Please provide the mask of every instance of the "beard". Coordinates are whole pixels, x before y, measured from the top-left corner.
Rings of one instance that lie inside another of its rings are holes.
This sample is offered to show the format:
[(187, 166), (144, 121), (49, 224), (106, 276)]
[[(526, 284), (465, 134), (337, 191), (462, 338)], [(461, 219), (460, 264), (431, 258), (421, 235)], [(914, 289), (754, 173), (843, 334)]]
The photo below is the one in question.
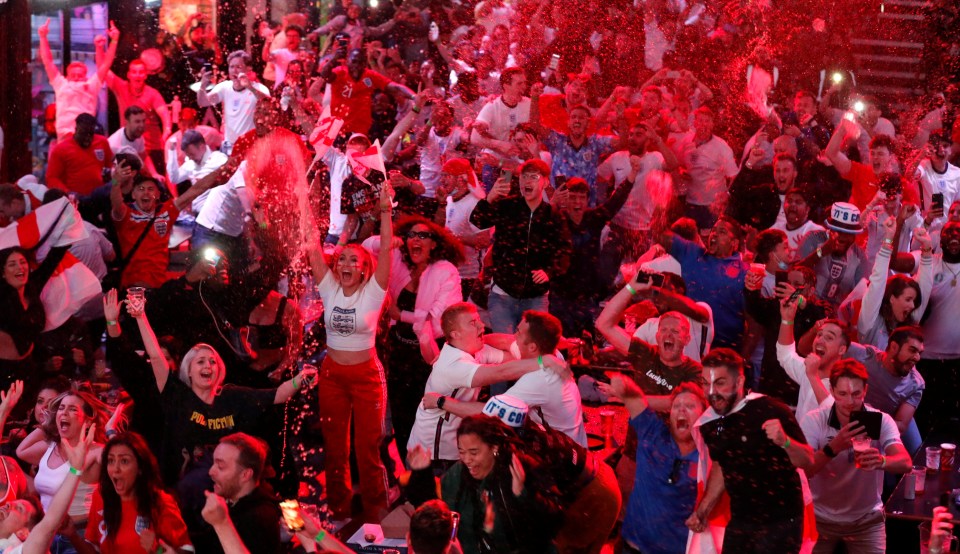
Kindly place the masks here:
[(730, 413), (738, 399), (739, 394), (735, 392), (728, 395), (714, 394), (708, 395), (708, 400), (710, 405), (719, 416), (724, 416)]

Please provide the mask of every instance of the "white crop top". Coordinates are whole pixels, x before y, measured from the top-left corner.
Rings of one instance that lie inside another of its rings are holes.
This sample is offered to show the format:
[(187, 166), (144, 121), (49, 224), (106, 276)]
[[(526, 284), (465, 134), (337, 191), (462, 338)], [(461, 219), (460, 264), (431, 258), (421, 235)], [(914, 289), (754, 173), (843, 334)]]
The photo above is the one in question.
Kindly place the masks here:
[[(49, 468), (49, 458), (57, 443), (51, 443), (38, 465), (38, 470), (34, 480), (34, 486), (40, 497), (41, 503), (45, 512), (47, 511), (55, 493), (61, 488), (69, 472), (69, 463), (65, 462), (56, 468)], [(84, 518), (88, 516), (92, 500), (92, 495), (98, 486), (81, 482), (71, 503), (68, 510), (68, 515), (73, 518)]]
[(343, 351), (364, 351), (375, 347), (376, 334), (381, 312), (387, 292), (380, 286), (375, 277), (371, 277), (367, 282), (350, 297), (344, 296), (342, 288), (334, 276), (333, 271), (329, 270), (317, 288), (323, 302), (324, 318), (327, 334), (327, 347)]

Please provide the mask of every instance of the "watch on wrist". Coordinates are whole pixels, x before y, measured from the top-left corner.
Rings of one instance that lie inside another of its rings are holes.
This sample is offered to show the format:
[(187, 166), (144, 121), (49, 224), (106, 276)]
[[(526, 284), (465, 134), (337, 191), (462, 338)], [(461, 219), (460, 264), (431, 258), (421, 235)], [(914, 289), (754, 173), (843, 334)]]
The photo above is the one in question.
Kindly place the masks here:
[(437, 408), (443, 410), (446, 399), (446, 397), (444, 396), (440, 396), (437, 401)]
[(830, 458), (835, 458), (837, 454), (832, 448), (828, 442), (822, 449), (823, 452)]

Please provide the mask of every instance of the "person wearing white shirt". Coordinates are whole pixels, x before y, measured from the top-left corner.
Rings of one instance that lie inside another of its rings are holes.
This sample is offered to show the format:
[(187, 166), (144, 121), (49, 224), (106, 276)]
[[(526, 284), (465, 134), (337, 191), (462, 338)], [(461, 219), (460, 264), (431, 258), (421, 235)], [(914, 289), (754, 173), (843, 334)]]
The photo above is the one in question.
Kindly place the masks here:
[(798, 355), (794, 339), (794, 323), (796, 316), (798, 299), (781, 306), (781, 322), (777, 345), (777, 359), (787, 375), (800, 386), (799, 396), (795, 413), (801, 416), (820, 406), (833, 402), (829, 390), (829, 377), (832, 367), (843, 357), (850, 345), (850, 338), (846, 332), (845, 326), (835, 319), (825, 319), (818, 322), (812, 350), (805, 358)]
[(736, 176), (739, 170), (731, 148), (724, 140), (714, 135), (714, 112), (705, 106), (695, 110), (694, 129), (672, 146), (681, 165), (687, 172), (689, 179), (686, 195), (686, 215), (694, 219), (701, 230), (712, 228), (718, 217), (724, 211), (729, 194), (728, 189), (730, 181)]
[[(189, 181), (190, 186), (227, 163), (228, 159), (226, 155), (218, 151), (213, 151), (208, 147), (202, 134), (193, 128), (184, 132), (179, 146), (186, 156), (183, 165), (177, 165), (176, 144), (168, 143), (167, 168), (167, 175), (172, 186)], [(207, 190), (191, 202), (190, 211), (184, 210), (178, 219), (188, 226), (200, 211), (211, 191)]]
[(787, 262), (796, 261), (799, 248), (807, 234), (813, 231), (825, 231), (825, 228), (809, 219), (810, 210), (809, 195), (806, 189), (799, 187), (791, 187), (784, 196), (782, 212), (784, 216), (783, 220), (778, 219), (771, 228), (783, 231), (787, 238)]
[(512, 131), (518, 126), (529, 121), (530, 115), (530, 98), (524, 96), (527, 90), (528, 79), (521, 68), (508, 68), (503, 71), (500, 77), (503, 93), (495, 99), (484, 105), (474, 122), (471, 142), (484, 149), (486, 153), (491, 154), (501, 161), (514, 156), (517, 150), (510, 138)]
[(125, 125), (108, 137), (108, 143), (115, 154), (124, 150), (131, 151), (137, 154), (143, 162), (143, 170), (148, 174), (155, 177), (160, 176), (151, 158), (147, 155), (144, 135), (146, 128), (146, 112), (140, 106), (132, 105), (127, 108), (124, 113)]
[(197, 93), (198, 106), (202, 108), (217, 104), (222, 104), (223, 121), (222, 121), (224, 140), (222, 148), (227, 155), (240, 136), (254, 128), (254, 115), (257, 101), (261, 98), (270, 96), (270, 91), (265, 86), (252, 80), (250, 70), (251, 56), (243, 51), (234, 51), (228, 57), (228, 70), (230, 79), (217, 84), (208, 93), (212, 72), (206, 70), (201, 77), (201, 85)]
[[(862, 364), (854, 360), (844, 360), (834, 365), (830, 373), (830, 389), (835, 402), (831, 405), (824, 405), (800, 418), (800, 426), (810, 447), (814, 449), (813, 463), (805, 468), (813, 498), (818, 540), (812, 552), (834, 552), (839, 542), (846, 543), (848, 552), (885, 552), (886, 546), (882, 493), (885, 472), (900, 474), (911, 472), (913, 462), (901, 441), (898, 428), (890, 416), (865, 404), (868, 387), (868, 372)], [(866, 435), (869, 445), (864, 452), (855, 452), (853, 448), (855, 437), (863, 437), (866, 429), (853, 415), (863, 413), (879, 414), (880, 424), (877, 436)]]
[(292, 61), (299, 58), (299, 50), (301, 41), (305, 33), (302, 27), (295, 25), (289, 25), (284, 29), (285, 47), (275, 48), (272, 40), (265, 41), (262, 53), (262, 59), (266, 62), (272, 63), (274, 68), (274, 89), (279, 88), (284, 82), (288, 65)]
[[(921, 194), (922, 209), (929, 212), (927, 220), (937, 228), (941, 228), (944, 223), (944, 209), (951, 206), (955, 200), (960, 199), (960, 168), (951, 164), (948, 160), (951, 154), (952, 140), (948, 134), (943, 132), (936, 132), (929, 136), (927, 147), (928, 156), (922, 159), (918, 164), (914, 177), (918, 182)], [(934, 203), (934, 195), (939, 195)]]
[[(535, 362), (539, 370), (524, 374), (503, 394), (522, 400), (530, 407), (530, 416), (534, 422), (544, 424), (565, 434), (582, 446), (587, 445), (580, 393), (574, 378), (559, 359), (542, 353), (554, 352), (563, 332), (560, 321), (549, 313), (529, 310), (524, 313), (515, 336), (500, 334), (492, 336), (490, 340), (503, 347), (514, 338), (509, 347), (511, 354), (520, 356), (521, 361)], [(441, 409), (461, 418), (482, 413), (484, 403), (461, 399), (446, 399)], [(424, 398), (424, 406), (433, 405), (434, 398), (428, 396)], [(560, 367), (548, 367), (548, 361), (559, 361)]]
[(542, 362), (536, 358), (528, 359), (517, 359), (511, 354), (484, 344), (484, 327), (476, 307), (468, 303), (456, 303), (447, 308), (440, 319), (446, 341), (426, 383), (424, 400), (418, 408), (415, 421), (407, 446), (408, 452), (418, 445), (427, 449), (439, 467), (448, 467), (459, 461), (456, 433), (461, 417), (450, 412), (448, 404), (474, 404), (479, 395), (480, 387), (498, 382), (514, 380), (548, 366), (553, 371), (566, 371), (565, 364), (553, 356), (542, 357)]
[(244, 233), (245, 226), (252, 211), (252, 201), (244, 177), (248, 162), (243, 161), (235, 172), (226, 183), (212, 188), (197, 216), (191, 243), (192, 249), (198, 249), (207, 244), (215, 244), (225, 251), (233, 267), (244, 268), (248, 259)]

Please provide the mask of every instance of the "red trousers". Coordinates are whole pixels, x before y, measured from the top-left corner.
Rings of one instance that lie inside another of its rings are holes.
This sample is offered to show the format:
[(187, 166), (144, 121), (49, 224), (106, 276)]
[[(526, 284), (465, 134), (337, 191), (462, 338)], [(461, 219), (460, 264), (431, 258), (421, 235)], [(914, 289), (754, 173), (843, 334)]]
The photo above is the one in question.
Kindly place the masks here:
[(343, 519), (351, 515), (352, 485), (349, 462), (351, 416), (354, 420), (354, 435), (360, 486), (364, 507), (364, 521), (379, 522), (380, 512), (388, 507), (388, 487), (386, 470), (380, 458), (380, 445), (385, 436), (386, 389), (384, 369), (376, 357), (362, 364), (343, 365), (336, 362), (328, 355), (320, 368), (318, 383), (320, 421), (325, 443), (327, 491), (329, 506), (336, 519)]

